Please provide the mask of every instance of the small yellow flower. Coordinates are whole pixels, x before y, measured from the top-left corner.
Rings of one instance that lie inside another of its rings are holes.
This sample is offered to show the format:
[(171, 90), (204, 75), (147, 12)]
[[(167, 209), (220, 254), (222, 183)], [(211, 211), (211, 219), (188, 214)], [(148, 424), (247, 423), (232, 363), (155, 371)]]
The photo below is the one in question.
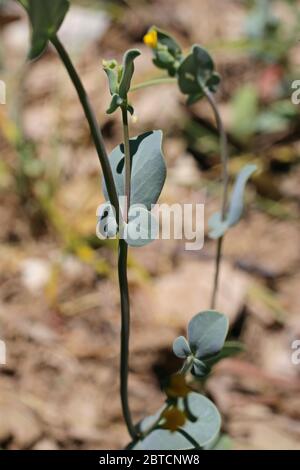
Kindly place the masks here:
[(179, 373), (180, 374), (174, 374), (170, 377), (168, 385), (165, 390), (167, 396), (171, 398), (186, 397), (191, 390), (190, 389), (186, 384), (186, 380), (184, 375)]
[(162, 426), (163, 428), (168, 430), (172, 432), (175, 432), (176, 430), (184, 425), (186, 421), (186, 417), (184, 412), (180, 410), (176, 407), (173, 407), (168, 409), (163, 412), (162, 416), (165, 420), (164, 424)]
[(148, 46), (152, 48), (156, 48), (158, 43), (157, 32), (156, 30), (150, 30), (143, 38), (144, 43)]

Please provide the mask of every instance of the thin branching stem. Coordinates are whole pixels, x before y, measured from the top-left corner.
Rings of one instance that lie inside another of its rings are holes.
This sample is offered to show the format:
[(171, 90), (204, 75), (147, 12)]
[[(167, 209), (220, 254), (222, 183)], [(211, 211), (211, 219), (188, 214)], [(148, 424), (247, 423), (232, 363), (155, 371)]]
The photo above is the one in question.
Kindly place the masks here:
[[(228, 151), (228, 144), (226, 132), (216, 102), (212, 93), (206, 88), (204, 88), (204, 92), (207, 99), (213, 111), (219, 132), (220, 136), (221, 162), (222, 160), (222, 177), (223, 187), (221, 207), (221, 217), (222, 221), (225, 219), (226, 215), (228, 196), (228, 184), (229, 180), (228, 167), (228, 160), (229, 156)], [(215, 270), (214, 277), (213, 290), (211, 300), (211, 308), (215, 309), (216, 304), (220, 273), (220, 268), (222, 257), (222, 253), (223, 241), (224, 237), (219, 237), (217, 244), (217, 249), (215, 261)]]
[(177, 79), (176, 78), (168, 77), (161, 77), (157, 78), (150, 80), (134, 85), (130, 88), (130, 92), (132, 92), (136, 91), (140, 89), (146, 88), (152, 86), (161, 85), (171, 83), (176, 83), (177, 81)]

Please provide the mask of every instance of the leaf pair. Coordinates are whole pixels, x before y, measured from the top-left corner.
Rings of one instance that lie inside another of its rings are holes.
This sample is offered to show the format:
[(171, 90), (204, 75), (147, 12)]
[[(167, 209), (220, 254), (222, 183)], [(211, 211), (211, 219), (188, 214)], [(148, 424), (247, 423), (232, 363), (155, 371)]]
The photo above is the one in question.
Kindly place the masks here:
[(110, 105), (107, 111), (108, 114), (115, 112), (118, 107), (125, 105), (128, 111), (133, 114), (134, 110), (127, 102), (127, 95), (129, 91), (134, 70), (134, 60), (140, 55), (140, 51), (136, 49), (132, 49), (127, 51), (124, 56), (122, 66), (119, 65), (115, 60), (109, 61), (103, 61), (103, 66), (108, 78), (110, 91), (112, 98)]
[(31, 49), (29, 55), (29, 59), (35, 59), (42, 54), (46, 47), (49, 40), (55, 36), (61, 25), (70, 6), (69, 0), (17, 0), (26, 10), (31, 21), (32, 27)]
[(220, 212), (213, 214), (209, 221), (210, 232), (209, 233), (210, 238), (217, 239), (223, 236), (229, 228), (237, 224), (242, 216), (244, 206), (244, 202), (243, 202), (246, 183), (251, 176), (257, 169), (256, 165), (246, 165), (241, 171), (238, 176), (234, 187), (232, 192), (230, 204), (229, 209), (227, 215), (223, 221)]
[(214, 63), (208, 52), (203, 48), (198, 45), (194, 45), (191, 52), (181, 63), (177, 72), (179, 87), (182, 93), (188, 95), (188, 104), (192, 104), (203, 97), (205, 88), (212, 92), (216, 92), (220, 81), (220, 76), (215, 71)]
[[(131, 246), (141, 246), (150, 242), (156, 238), (157, 230), (157, 224), (151, 212), (152, 206), (157, 202), (166, 178), (166, 167), (162, 151), (162, 132), (158, 130), (154, 130), (130, 139), (129, 143), (131, 160), (131, 192), (128, 222), (128, 228), (123, 222), (119, 228), (116, 227), (115, 218), (115, 214), (111, 207), (103, 206), (100, 216), (99, 225), (99, 229), (102, 235), (107, 237), (116, 235), (116, 229), (127, 241)], [(123, 207), (122, 201), (125, 201), (125, 163), (124, 146), (122, 143), (112, 151), (109, 157), (111, 167), (121, 208)], [(103, 191), (105, 197), (109, 204), (109, 198), (105, 182), (103, 178)], [(140, 237), (136, 236), (140, 233)]]
[(212, 448), (217, 441), (219, 436), (221, 424), (221, 417), (215, 405), (207, 398), (197, 393), (192, 392), (188, 396), (186, 405), (183, 399), (179, 399), (177, 404), (178, 408), (184, 412), (187, 405), (193, 416), (193, 421), (187, 420), (185, 424), (181, 427), (185, 434), (180, 433), (180, 430), (173, 432), (161, 428), (160, 419), (163, 415), (163, 409), (159, 410), (155, 415), (148, 417), (141, 422), (139, 427), (141, 432), (145, 433), (150, 429), (158, 422), (158, 425), (144, 439), (137, 442), (131, 447), (135, 450), (186, 450), (195, 448), (186, 436), (190, 436), (198, 445), (198, 448)]
[(173, 350), (175, 355), (180, 358), (186, 360), (186, 366), (191, 367), (192, 373), (199, 377), (203, 377), (209, 373), (210, 364), (206, 363), (206, 359), (210, 359), (219, 354), (223, 347), (228, 330), (228, 319), (222, 314), (215, 311), (204, 311), (193, 317), (188, 326), (188, 338), (181, 336), (176, 339), (173, 344)]

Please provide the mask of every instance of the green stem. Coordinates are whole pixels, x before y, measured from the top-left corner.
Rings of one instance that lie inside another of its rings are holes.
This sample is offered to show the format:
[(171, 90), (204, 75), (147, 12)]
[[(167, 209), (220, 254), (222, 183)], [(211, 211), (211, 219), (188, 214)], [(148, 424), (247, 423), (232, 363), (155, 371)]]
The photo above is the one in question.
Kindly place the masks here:
[(151, 86), (162, 85), (160, 84), (176, 83), (177, 81), (177, 79), (176, 78), (168, 77), (160, 77), (162, 78), (158, 78), (143, 82), (144, 83), (137, 84), (133, 86), (130, 88), (130, 92), (132, 92), (136, 91), (140, 89), (146, 88)]
[[(123, 415), (130, 435), (133, 440), (137, 439), (138, 434), (132, 420), (129, 406), (128, 389), (129, 359), (130, 316), (130, 305), (129, 290), (127, 274), (128, 246), (125, 240), (119, 239), (119, 245), (118, 268), (119, 281), (121, 300), (121, 331), (120, 388)], [(131, 170), (131, 162), (130, 153), (129, 134), (127, 114), (127, 104), (122, 109), (122, 114), (124, 141), (125, 165), (125, 206), (124, 216), (126, 223), (128, 220), (128, 214), (130, 202)]]
[(184, 429), (180, 428), (176, 430), (179, 433), (183, 436), (192, 444), (194, 448), (200, 450), (204, 450), (201, 447), (194, 438), (187, 433)]
[(128, 246), (125, 240), (121, 239), (119, 241), (118, 270), (121, 302), (121, 353), (120, 376), (120, 390), (123, 415), (130, 435), (133, 440), (138, 438), (138, 434), (132, 420), (129, 406), (128, 391), (129, 347), (130, 325), (130, 307), (129, 292), (127, 274), (127, 268)]
[(100, 128), (83, 85), (75, 69), (67, 52), (57, 36), (56, 35), (50, 40), (56, 49), (65, 67), (76, 90), (90, 128), (91, 133), (97, 152), (102, 169), (110, 201), (115, 210), (117, 223), (119, 224), (119, 218), (120, 214), (118, 197), (115, 185), (111, 168), (104, 144), (104, 143)]
[[(210, 91), (206, 88), (204, 88), (204, 92), (207, 99), (213, 111), (216, 121), (220, 136), (221, 159), (222, 163), (222, 172), (223, 188), (221, 208), (221, 217), (222, 221), (225, 219), (226, 215), (228, 196), (228, 184), (229, 180), (228, 169), (228, 145), (226, 132), (214, 97)], [(224, 237), (219, 237), (217, 244), (217, 251), (215, 261), (215, 269), (213, 289), (211, 300), (211, 308), (215, 310), (218, 289), (219, 285), (220, 269), (221, 262), (222, 258), (222, 253), (223, 241)]]

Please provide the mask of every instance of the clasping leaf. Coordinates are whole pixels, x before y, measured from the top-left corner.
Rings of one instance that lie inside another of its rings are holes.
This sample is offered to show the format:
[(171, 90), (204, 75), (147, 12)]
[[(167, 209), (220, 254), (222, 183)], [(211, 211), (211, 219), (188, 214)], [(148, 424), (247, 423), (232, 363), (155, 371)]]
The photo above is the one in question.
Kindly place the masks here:
[(248, 180), (251, 176), (257, 169), (256, 165), (246, 165), (241, 171), (238, 175), (237, 179), (232, 192), (230, 204), (227, 216), (222, 221), (221, 215), (219, 212), (212, 215), (209, 221), (210, 232), (209, 233), (210, 238), (217, 239), (223, 236), (229, 228), (237, 224), (242, 216), (244, 205), (244, 195), (246, 184)]

